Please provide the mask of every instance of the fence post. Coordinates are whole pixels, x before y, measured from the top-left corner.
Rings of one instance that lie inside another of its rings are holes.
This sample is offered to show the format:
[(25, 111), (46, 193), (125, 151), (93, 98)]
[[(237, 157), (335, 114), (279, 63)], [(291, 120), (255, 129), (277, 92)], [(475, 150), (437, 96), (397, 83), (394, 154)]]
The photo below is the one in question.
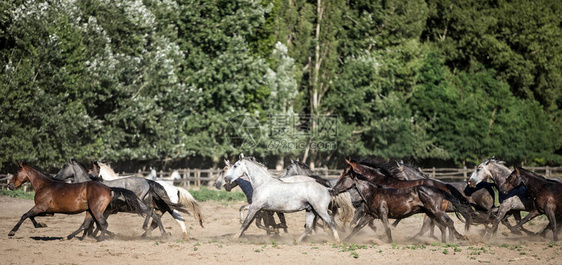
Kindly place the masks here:
[(190, 186), (190, 181), (191, 173), (191, 169), (187, 169), (188, 174), (187, 175), (187, 179), (186, 177), (187, 181), (187, 187), (189, 190)]
[(465, 164), (463, 167), (463, 173), (464, 181), (468, 180), (467, 179), (467, 168)]
[(550, 178), (550, 169), (548, 165), (545, 167), (545, 176), (546, 178)]
[(436, 170), (434, 166), (432, 169), (432, 178), (435, 178), (436, 176)]

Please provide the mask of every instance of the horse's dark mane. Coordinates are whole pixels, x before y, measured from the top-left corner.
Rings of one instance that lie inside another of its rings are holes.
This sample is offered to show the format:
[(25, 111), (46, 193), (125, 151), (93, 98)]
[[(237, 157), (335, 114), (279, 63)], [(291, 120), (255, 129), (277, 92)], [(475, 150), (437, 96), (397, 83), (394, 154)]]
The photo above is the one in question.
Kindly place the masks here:
[(516, 168), (521, 172), (526, 176), (527, 176), (547, 181), (547, 182), (561, 184), (558, 181), (546, 178), (543, 176), (529, 170), (521, 167)]
[(25, 166), (26, 166), (32, 169), (38, 173), (42, 176), (47, 178), (51, 180), (56, 182), (60, 182), (64, 183), (64, 180), (55, 179), (51, 176), (45, 173), (44, 172), (43, 170), (38, 167), (31, 165), (25, 162), (22, 162), (22, 165)]
[(390, 163), (381, 158), (374, 158), (372, 159), (362, 159), (356, 160), (352, 159), (351, 162), (353, 162), (370, 167), (375, 168), (379, 170), (379, 172), (388, 177), (392, 177), (394, 176), (393, 171), (397, 169)]
[(309, 170), (311, 170), (309, 166), (304, 163), (303, 163), (299, 161), (292, 161), (292, 164), (296, 164), (299, 165), (299, 166)]
[(406, 194), (411, 192), (411, 189), (409, 188), (403, 188), (399, 189), (390, 187), (386, 187), (386, 186), (373, 183), (367, 179), (367, 178), (360, 174), (355, 172), (352, 172), (356, 178), (362, 181), (368, 185), (379, 189), (386, 190), (390, 191), (391, 190), (396, 194)]
[(53, 179), (50, 176), (45, 173), (44, 172), (42, 169), (36, 166), (34, 166), (26, 162), (22, 162), (22, 166), (26, 166), (29, 167), (35, 171), (36, 171), (41, 174), (41, 175), (46, 177), (50, 179)]

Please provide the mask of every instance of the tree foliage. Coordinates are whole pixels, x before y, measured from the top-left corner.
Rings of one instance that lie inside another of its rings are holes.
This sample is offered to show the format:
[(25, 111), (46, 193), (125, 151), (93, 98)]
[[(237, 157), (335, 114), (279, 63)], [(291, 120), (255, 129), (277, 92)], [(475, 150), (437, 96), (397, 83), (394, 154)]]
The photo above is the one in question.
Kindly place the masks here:
[[(144, 165), (161, 161), (183, 162), (197, 160), (207, 164), (192, 166), (214, 166), (223, 158), (230, 158), (241, 152), (281, 162), (286, 158), (303, 158), (312, 164), (338, 167), (343, 156), (377, 156), (389, 159), (438, 160), (457, 165), (477, 162), (492, 155), (513, 163), (552, 165), (562, 163), (561, 83), (562, 53), (561, 6), (556, 1), (538, 0), (462, 1), (450, 0), (366, 1), (210, 0), (138, 0), (134, 1), (82, 0), (9, 0), (0, 3), (0, 92), (3, 99), (0, 115), (0, 169), (11, 169), (17, 160), (26, 160), (48, 169), (57, 169), (70, 156)], [(291, 144), (287, 146), (271, 145), (280, 141)]]

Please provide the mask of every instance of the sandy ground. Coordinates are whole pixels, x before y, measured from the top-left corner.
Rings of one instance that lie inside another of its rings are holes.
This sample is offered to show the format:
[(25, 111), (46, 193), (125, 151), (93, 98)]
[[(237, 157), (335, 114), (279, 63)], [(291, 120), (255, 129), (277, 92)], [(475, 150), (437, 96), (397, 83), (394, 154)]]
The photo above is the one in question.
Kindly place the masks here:
[[(51, 217), (40, 217), (36, 220), (48, 224), (47, 228), (34, 228), (30, 220), (26, 220), (14, 237), (8, 237), (8, 233), (24, 213), (34, 205), (33, 201), (0, 196), (0, 264), (165, 264), (180, 263), (193, 264), (197, 263), (208, 264), (337, 264), (478, 264), (482, 263), (503, 264), (561, 264), (562, 242), (554, 243), (550, 232), (546, 238), (500, 234), (507, 229), (501, 227), (499, 235), (494, 239), (486, 240), (481, 237), (483, 226), (474, 226), (467, 234), (470, 241), (457, 241), (444, 244), (428, 236), (413, 241), (408, 239), (421, 228), (422, 216), (416, 215), (401, 222), (393, 231), (394, 244), (387, 243), (380, 222), (376, 223), (379, 228), (376, 233), (367, 227), (351, 242), (334, 243), (329, 234), (321, 230), (300, 244), (295, 241), (304, 229), (304, 212), (286, 214), (289, 230), (288, 234), (282, 233), (278, 236), (267, 236), (265, 232), (252, 225), (241, 239), (233, 241), (232, 236), (239, 228), (238, 209), (244, 202), (201, 202), (206, 218), (205, 228), (199, 227), (191, 216), (186, 217), (191, 239), (188, 243), (180, 239), (181, 228), (168, 214), (163, 217), (164, 226), (172, 235), (166, 239), (158, 238), (159, 232), (154, 230), (151, 237), (141, 239), (143, 218), (137, 215), (122, 213), (109, 217), (109, 230), (116, 233), (116, 237), (99, 243), (92, 238), (66, 240), (66, 236), (78, 228), (85, 214), (70, 215), (58, 214)], [(533, 231), (540, 231), (547, 223), (543, 216), (534, 220), (526, 227)], [(463, 225), (454, 217), (457, 229), (463, 233)], [(341, 232), (340, 236), (344, 238), (347, 232)]]

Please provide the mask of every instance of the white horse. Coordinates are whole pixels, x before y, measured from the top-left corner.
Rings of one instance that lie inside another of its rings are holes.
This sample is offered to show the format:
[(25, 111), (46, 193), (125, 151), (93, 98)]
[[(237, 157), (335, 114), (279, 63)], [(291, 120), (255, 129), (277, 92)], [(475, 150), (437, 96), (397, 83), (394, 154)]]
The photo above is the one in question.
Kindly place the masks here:
[(333, 218), (328, 212), (328, 208), (331, 200), (331, 196), (326, 188), (320, 184), (312, 181), (293, 183), (287, 183), (272, 177), (264, 166), (256, 162), (249, 159), (242, 158), (233, 165), (225, 174), (225, 181), (231, 182), (241, 177), (245, 174), (250, 180), (254, 191), (248, 213), (238, 233), (233, 236), (236, 240), (243, 234), (255, 217), (256, 213), (262, 209), (289, 213), (306, 210), (305, 232), (298, 239), (299, 243), (312, 232), (313, 223), (315, 218), (315, 213), (328, 224), (332, 231), (333, 236), (336, 241), (340, 241), (335, 222)]
[[(147, 178), (155, 181), (164, 187), (171, 202), (177, 204), (186, 208), (192, 212), (194, 217), (201, 227), (203, 227), (203, 218), (200, 205), (188, 191), (180, 187), (175, 186), (166, 181), (155, 179), (157, 175), (155, 169), (151, 169), (151, 173)], [(96, 162), (99, 166), (99, 176), (106, 180), (120, 179), (119, 175), (115, 173), (111, 167), (101, 162)], [(173, 218), (178, 222), (182, 230), (184, 240), (189, 240), (187, 228), (184, 219), (177, 210), (173, 210), (172, 213)]]

